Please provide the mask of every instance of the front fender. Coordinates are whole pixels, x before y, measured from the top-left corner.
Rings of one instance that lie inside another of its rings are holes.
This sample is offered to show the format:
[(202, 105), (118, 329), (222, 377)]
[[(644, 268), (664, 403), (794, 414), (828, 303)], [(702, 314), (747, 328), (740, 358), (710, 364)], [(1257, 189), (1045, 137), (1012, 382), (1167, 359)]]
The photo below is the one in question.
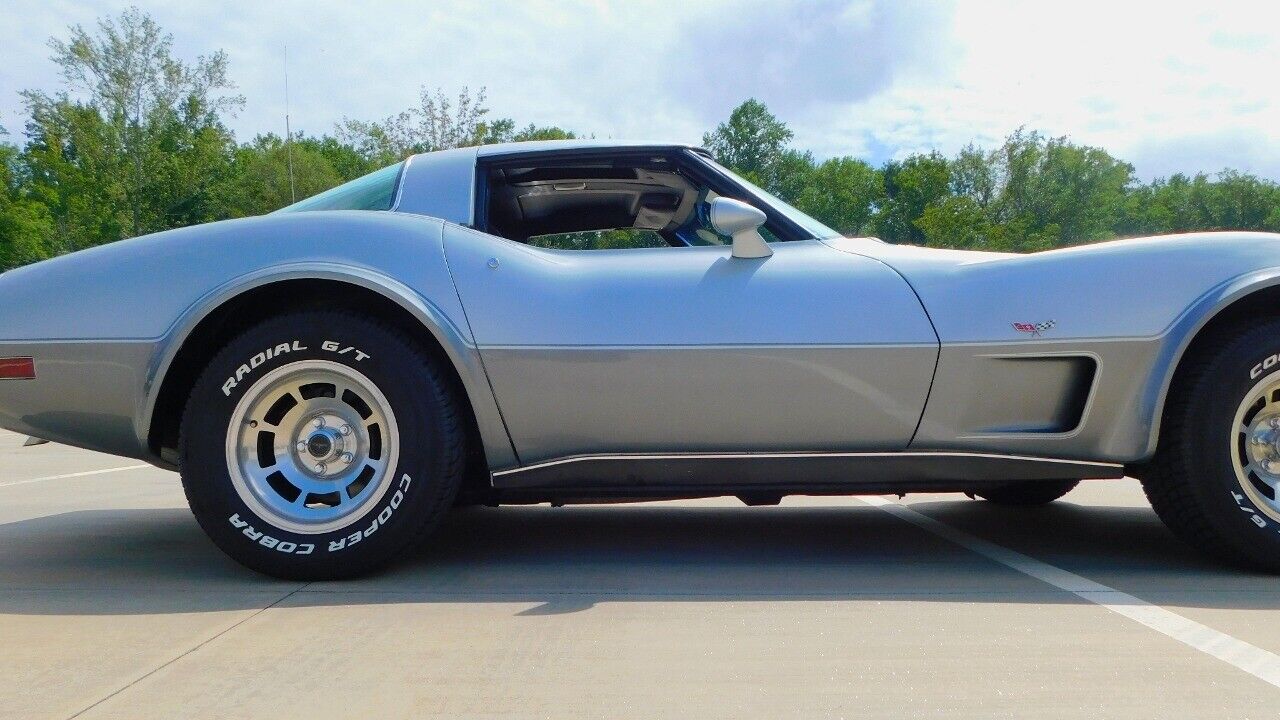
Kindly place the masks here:
[(1190, 346), (1202, 329), (1234, 303), (1254, 293), (1280, 286), (1280, 268), (1273, 267), (1253, 271), (1232, 278), (1212, 288), (1197, 299), (1172, 323), (1167, 331), (1141, 399), (1142, 416), (1150, 419), (1147, 446), (1143, 458), (1149, 458), (1156, 450), (1164, 408), (1176, 371)]

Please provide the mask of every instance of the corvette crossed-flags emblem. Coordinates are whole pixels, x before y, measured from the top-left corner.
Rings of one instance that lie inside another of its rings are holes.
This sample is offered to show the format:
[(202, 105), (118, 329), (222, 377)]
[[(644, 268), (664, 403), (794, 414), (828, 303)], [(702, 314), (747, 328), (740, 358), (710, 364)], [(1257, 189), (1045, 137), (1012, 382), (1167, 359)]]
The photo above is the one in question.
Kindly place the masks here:
[(1044, 332), (1052, 328), (1056, 325), (1056, 321), (1052, 320), (1039, 323), (1024, 323), (1016, 322), (1012, 323), (1012, 327), (1019, 332), (1029, 333), (1035, 336), (1039, 336)]

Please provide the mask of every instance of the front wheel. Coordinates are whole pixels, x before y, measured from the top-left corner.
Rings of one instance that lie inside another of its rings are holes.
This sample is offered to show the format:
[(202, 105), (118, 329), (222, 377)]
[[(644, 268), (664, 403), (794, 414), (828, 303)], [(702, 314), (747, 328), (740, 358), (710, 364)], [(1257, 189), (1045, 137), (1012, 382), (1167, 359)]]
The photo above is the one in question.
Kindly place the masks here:
[(1188, 360), (1170, 392), (1155, 460), (1139, 473), (1146, 493), (1158, 515), (1181, 538), (1194, 547), (1234, 563), (1280, 573), (1280, 360), (1280, 320), (1260, 321), (1242, 332), (1220, 333), (1203, 344), (1207, 348)]
[(331, 579), (355, 576), (380, 567), (429, 531), (449, 505), (460, 484), (463, 436), (454, 399), (435, 362), (399, 332), (381, 324), (342, 312), (301, 312), (270, 319), (242, 333), (210, 362), (189, 398), (181, 426), (182, 483), (195, 518), (214, 542), (236, 561), (265, 574), (292, 579)]

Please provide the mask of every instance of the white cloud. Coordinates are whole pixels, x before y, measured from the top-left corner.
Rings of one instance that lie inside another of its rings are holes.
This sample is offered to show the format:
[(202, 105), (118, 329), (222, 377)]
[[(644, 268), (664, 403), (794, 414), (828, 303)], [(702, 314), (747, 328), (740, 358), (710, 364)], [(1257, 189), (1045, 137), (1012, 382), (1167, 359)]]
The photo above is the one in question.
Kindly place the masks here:
[(838, 153), (860, 136), (899, 155), (934, 148), (950, 154), (969, 142), (992, 145), (1019, 125), (1102, 147), (1134, 163), (1144, 178), (1175, 171), (1216, 170), (1227, 164), (1280, 177), (1280, 167), (1252, 162), (1256, 152), (1274, 157), (1280, 150), (1280, 87), (1273, 75), (1280, 63), (1280, 39), (1257, 30), (1276, 26), (1280, 13), (1272, 4), (1235, 2), (1150, 4), (1112, 1), (1063, 4), (1012, 2), (961, 3), (950, 31), (961, 52), (946, 77), (902, 82), (863, 102), (845, 105), (829, 122), (805, 125), (803, 134), (820, 153)]
[[(788, 4), (720, 1), (510, 2), (373, 0), (354, 4), (296, 0), (209, 3), (198, 0), (151, 3), (135, 0), (174, 35), (176, 52), (185, 58), (226, 48), (247, 106), (232, 124), (240, 138), (283, 129), (282, 47), (289, 44), (293, 127), (320, 134), (344, 116), (379, 118), (413, 104), (419, 87), (487, 86), (494, 114), (541, 124), (556, 124), (604, 137), (663, 137), (694, 142), (742, 98), (757, 95), (797, 131), (797, 144), (823, 156), (850, 154), (876, 161), (921, 150), (953, 152), (971, 141), (991, 145), (1021, 125), (1103, 147), (1134, 163), (1143, 177), (1232, 166), (1280, 179), (1280, 37), (1274, 33), (1280, 10), (1265, 2), (1176, 3), (967, 1), (956, 4), (918, 0), (821, 0)], [(53, 86), (57, 79), (44, 39), (129, 5), (115, 0), (7, 0), (0, 25), (0, 124), (17, 134), (24, 124), (17, 90)]]
[[(899, 0), (890, 3), (867, 0), (813, 0), (794, 4), (749, 5), (750, 12), (727, 12), (710, 22), (682, 26), (679, 63), (670, 70), (681, 101), (713, 123), (747, 97), (755, 97), (776, 108), (787, 108), (793, 115), (826, 110), (838, 103), (863, 101), (885, 91), (904, 78), (934, 77), (955, 52), (947, 32), (950, 6), (929, 0)], [(680, 72), (680, 68), (696, 68), (696, 72)]]

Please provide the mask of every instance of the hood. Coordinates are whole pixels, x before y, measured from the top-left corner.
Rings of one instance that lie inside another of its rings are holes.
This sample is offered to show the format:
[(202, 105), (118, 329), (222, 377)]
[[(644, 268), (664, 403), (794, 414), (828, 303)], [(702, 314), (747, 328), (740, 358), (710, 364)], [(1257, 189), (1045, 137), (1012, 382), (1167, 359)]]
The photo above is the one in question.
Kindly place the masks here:
[(895, 269), (916, 290), (943, 341), (1002, 341), (1020, 337), (1012, 324), (1054, 322), (1053, 338), (1110, 337), (1148, 337), (1162, 334), (1187, 308), (1214, 289), (1247, 275), (1280, 267), (1280, 233), (1211, 232), (1127, 239), (1028, 254), (939, 249), (887, 244), (867, 237), (824, 241), (835, 249), (874, 258)]

